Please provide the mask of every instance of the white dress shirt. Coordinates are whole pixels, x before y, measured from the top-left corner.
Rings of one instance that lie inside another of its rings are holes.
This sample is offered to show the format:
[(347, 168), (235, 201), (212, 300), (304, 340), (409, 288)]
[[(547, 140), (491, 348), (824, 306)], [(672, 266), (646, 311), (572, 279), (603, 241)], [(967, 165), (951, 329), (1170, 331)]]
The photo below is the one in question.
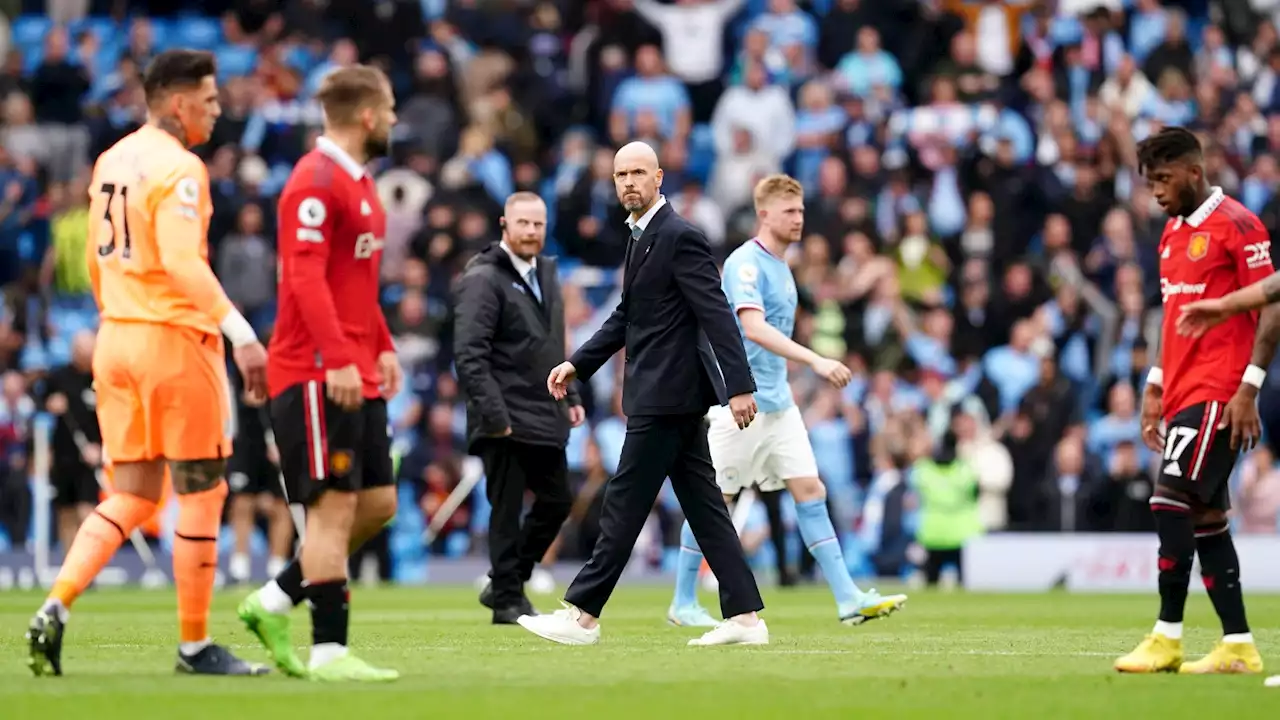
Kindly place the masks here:
[(659, 210), (667, 203), (664, 195), (659, 195), (659, 198), (647, 212), (637, 220), (629, 216), (626, 222), (629, 228), (639, 227), (642, 231), (646, 230), (649, 223)]

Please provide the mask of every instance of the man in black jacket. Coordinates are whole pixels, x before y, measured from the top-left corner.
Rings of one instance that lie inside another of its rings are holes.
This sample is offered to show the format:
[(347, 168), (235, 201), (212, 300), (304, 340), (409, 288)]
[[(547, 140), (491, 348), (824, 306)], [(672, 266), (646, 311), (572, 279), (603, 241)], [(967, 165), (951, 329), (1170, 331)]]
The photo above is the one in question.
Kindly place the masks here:
[[(585, 414), (576, 392), (569, 392), (565, 402), (547, 396), (544, 378), (565, 356), (564, 313), (554, 260), (539, 255), (545, 243), (547, 207), (536, 194), (518, 191), (507, 200), (502, 221), (502, 240), (471, 259), (458, 283), (456, 295), (455, 350), (457, 377), (467, 397), (468, 450), (483, 460), (492, 512), (490, 527), (491, 584), (481, 596), (481, 602), (493, 610), (493, 624), (513, 624), (519, 616), (536, 614), (522, 589), (536, 564), (553, 542), (573, 503), (567, 483), (566, 447), (570, 428), (583, 422)], [(535, 501), (521, 528), (521, 517), (526, 488), (534, 493)]]
[(57, 512), (58, 536), (64, 552), (68, 550), (78, 528), (99, 502), (100, 488), (96, 474), (102, 463), (101, 437), (96, 414), (96, 396), (94, 392), (92, 370), (95, 336), (92, 331), (82, 331), (73, 338), (70, 364), (54, 371), (46, 384), (47, 393), (45, 407), (56, 419), (52, 443), (52, 465), (50, 473), (55, 494), (53, 502)]
[(739, 330), (721, 287), (720, 278), (705, 234), (675, 213), (659, 192), (663, 176), (654, 150), (642, 142), (632, 142), (616, 153), (614, 165), (615, 192), (629, 215), (631, 238), (626, 255), (622, 300), (592, 339), (548, 376), (547, 387), (554, 397), (565, 397), (574, 376), (585, 381), (619, 350), (626, 346), (623, 401), (628, 427), (617, 472), (606, 487), (601, 516), (601, 532), (591, 558), (565, 594), (566, 609), (547, 616), (520, 617), (520, 625), (543, 638), (563, 644), (582, 645), (598, 643), (600, 631), (597, 620), (619, 579), (665, 479), (669, 479), (709, 565), (720, 582), (723, 622), (691, 645), (767, 644), (768, 629), (755, 613), (764, 606), (714, 476), (704, 417), (710, 405), (729, 405), (740, 429), (747, 427), (755, 416), (754, 383)]

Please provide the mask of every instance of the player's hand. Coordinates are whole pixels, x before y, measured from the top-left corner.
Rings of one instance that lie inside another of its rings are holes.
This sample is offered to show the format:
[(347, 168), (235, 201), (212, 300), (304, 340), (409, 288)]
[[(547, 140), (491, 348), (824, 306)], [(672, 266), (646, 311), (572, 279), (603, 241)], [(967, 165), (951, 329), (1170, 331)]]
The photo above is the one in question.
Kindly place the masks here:
[(556, 400), (560, 400), (567, 396), (569, 383), (573, 380), (576, 375), (576, 370), (572, 364), (566, 361), (555, 367), (549, 375), (547, 382), (548, 391)]
[(65, 413), (68, 408), (68, 402), (66, 396), (61, 393), (53, 393), (47, 399), (46, 404), (46, 408), (49, 413), (55, 416), (59, 416)]
[(377, 361), (378, 367), (383, 379), (381, 390), (384, 398), (389, 400), (395, 397), (403, 387), (403, 374), (395, 352), (387, 351), (379, 354)]
[(852, 379), (852, 372), (848, 367), (838, 361), (826, 358), (818, 358), (812, 365), (812, 369), (821, 378), (837, 388), (844, 388)]
[(234, 360), (243, 378), (245, 396), (259, 403), (264, 402), (267, 394), (266, 372), (267, 356), (265, 348), (259, 341), (250, 344), (234, 348), (233, 353)]
[(1141, 410), (1141, 433), (1144, 444), (1152, 451), (1163, 454), (1164, 448), (1164, 437), (1160, 429), (1163, 410), (1162, 388), (1148, 383), (1143, 394)]
[(1217, 427), (1218, 431), (1231, 427), (1230, 446), (1233, 450), (1243, 448), (1246, 452), (1254, 448), (1261, 434), (1261, 424), (1256, 402), (1258, 390), (1249, 385), (1243, 383), (1226, 406), (1221, 419)]
[(81, 450), (82, 459), (87, 466), (96, 467), (102, 462), (102, 450), (101, 446), (95, 443), (90, 443), (83, 446)]
[(1205, 332), (1229, 318), (1233, 313), (1223, 298), (1216, 298), (1192, 302), (1182, 306), (1180, 314), (1176, 322), (1177, 332), (1181, 335), (1197, 338), (1203, 336)]
[(729, 405), (736, 423), (740, 429), (744, 429), (750, 425), (757, 413), (757, 407), (752, 393), (746, 393), (730, 398)]
[(581, 426), (585, 420), (586, 416), (584, 407), (580, 405), (574, 405), (569, 407), (569, 416), (571, 427), (575, 428)]
[(325, 383), (327, 397), (342, 409), (347, 410), (353, 410), (359, 407), (363, 401), (363, 383), (359, 370), (354, 363), (340, 369), (326, 371)]

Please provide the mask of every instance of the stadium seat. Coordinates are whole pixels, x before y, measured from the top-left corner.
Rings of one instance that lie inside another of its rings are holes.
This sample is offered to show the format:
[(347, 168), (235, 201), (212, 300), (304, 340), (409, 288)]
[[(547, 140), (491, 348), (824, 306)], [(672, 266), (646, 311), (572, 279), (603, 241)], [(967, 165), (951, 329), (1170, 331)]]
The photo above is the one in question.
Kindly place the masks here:
[(73, 36), (77, 35), (83, 32), (90, 32), (96, 35), (101, 43), (115, 40), (122, 32), (118, 23), (110, 17), (92, 16), (79, 19), (69, 24), (68, 28)]
[(12, 22), (11, 33), (13, 44), (25, 52), (27, 48), (42, 45), (45, 36), (53, 26), (52, 22), (47, 16), (31, 15), (23, 15)]
[(715, 157), (714, 135), (709, 124), (697, 124), (692, 128), (689, 139), (687, 172), (689, 176), (705, 186), (713, 169)]
[(300, 44), (294, 44), (285, 51), (283, 60), (286, 64), (296, 70), (305, 77), (310, 72), (320, 63), (320, 59), (315, 56), (307, 46)]
[(165, 18), (157, 17), (151, 17), (150, 21), (152, 29), (153, 46), (157, 52), (162, 52), (166, 50), (176, 48), (181, 46), (175, 35), (172, 21)]
[(179, 46), (199, 49), (212, 50), (222, 43), (223, 37), (221, 26), (215, 19), (205, 17), (194, 16), (178, 18), (173, 24), (172, 31), (175, 41)]
[(250, 47), (230, 45), (220, 46), (215, 52), (221, 82), (229, 78), (248, 75), (253, 71), (257, 63), (257, 51)]

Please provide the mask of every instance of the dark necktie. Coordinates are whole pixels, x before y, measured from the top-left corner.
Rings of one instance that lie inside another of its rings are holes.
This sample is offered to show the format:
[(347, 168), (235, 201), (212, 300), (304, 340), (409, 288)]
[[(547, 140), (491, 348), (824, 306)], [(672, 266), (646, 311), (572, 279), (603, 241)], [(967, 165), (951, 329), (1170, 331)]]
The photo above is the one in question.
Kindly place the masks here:
[(638, 242), (640, 238), (644, 233), (644, 229), (637, 225), (631, 227), (630, 239), (625, 256), (625, 268), (629, 271), (634, 260), (635, 251), (638, 246)]

